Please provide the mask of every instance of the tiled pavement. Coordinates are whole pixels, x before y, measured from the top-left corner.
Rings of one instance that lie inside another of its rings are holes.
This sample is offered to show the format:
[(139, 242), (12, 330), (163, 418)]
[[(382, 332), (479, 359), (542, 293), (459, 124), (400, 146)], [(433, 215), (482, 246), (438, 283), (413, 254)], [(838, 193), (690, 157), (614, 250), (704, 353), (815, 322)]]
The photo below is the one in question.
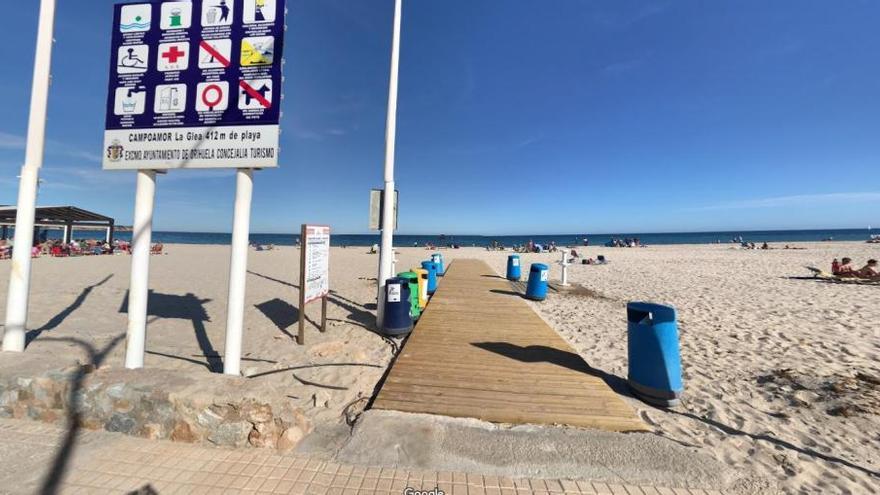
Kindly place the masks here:
[[(117, 494), (135, 491), (146, 494), (214, 494), (261, 493), (311, 495), (405, 494), (406, 487), (425, 491), (438, 488), (448, 495), (597, 494), (631, 495), (682, 494), (702, 495), (721, 493), (710, 490), (640, 486), (572, 480), (516, 479), (468, 473), (423, 471), (342, 465), (302, 456), (277, 454), (263, 449), (223, 449), (161, 441), (152, 441), (115, 434), (88, 431), (77, 434), (72, 453), (66, 461), (61, 494)], [(57, 426), (37, 422), (0, 419), (0, 493), (38, 493), (63, 441), (65, 431)]]

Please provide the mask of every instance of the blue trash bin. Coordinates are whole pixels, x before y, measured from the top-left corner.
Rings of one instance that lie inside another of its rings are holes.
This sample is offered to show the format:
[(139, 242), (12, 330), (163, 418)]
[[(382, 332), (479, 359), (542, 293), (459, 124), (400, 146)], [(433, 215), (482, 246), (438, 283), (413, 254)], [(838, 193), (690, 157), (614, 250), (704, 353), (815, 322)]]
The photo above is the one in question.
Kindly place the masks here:
[(413, 328), (413, 322), (410, 311), (411, 305), (409, 282), (407, 279), (399, 277), (386, 279), (385, 297), (383, 321), (383, 330), (386, 335), (401, 335), (411, 332)]
[(437, 277), (442, 277), (445, 275), (445, 271), (443, 257), (441, 253), (435, 253), (431, 255), (431, 261), (437, 264)]
[(683, 389), (676, 312), (673, 307), (664, 305), (641, 302), (632, 302), (627, 304), (628, 334), (628, 382), (635, 395), (647, 403), (662, 407), (670, 407), (678, 405)]
[(530, 270), (526, 293), (525, 297), (532, 300), (541, 301), (546, 298), (547, 290), (547, 283), (549, 275), (549, 267), (545, 264), (537, 263), (533, 263), (530, 268)]
[(428, 271), (428, 282), (427, 291), (429, 295), (433, 295), (437, 288), (437, 264), (432, 261), (423, 261), (421, 264), (422, 268)]
[(508, 255), (507, 266), (506, 278), (511, 281), (519, 281), (521, 277), (521, 272), (520, 259), (519, 255)]

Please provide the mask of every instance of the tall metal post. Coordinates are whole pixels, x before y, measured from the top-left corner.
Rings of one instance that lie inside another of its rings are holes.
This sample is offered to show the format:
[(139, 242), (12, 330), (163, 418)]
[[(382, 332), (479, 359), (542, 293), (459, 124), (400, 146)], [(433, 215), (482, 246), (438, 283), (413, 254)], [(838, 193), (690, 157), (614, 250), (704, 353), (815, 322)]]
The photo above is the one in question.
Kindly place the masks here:
[(384, 172), (384, 196), (382, 212), (382, 222), (381, 245), (379, 256), (378, 291), (377, 298), (377, 328), (382, 329), (384, 318), (385, 288), (385, 281), (392, 276), (393, 253), (394, 209), (395, 192), (394, 171), (396, 127), (400, 33), (402, 6), (402, 0), (395, 0), (389, 91), (386, 131), (386, 142)]
[[(243, 334), (243, 327), (248, 250), (250, 216), (251, 212), (253, 182), (252, 169), (238, 169), (236, 176), (236, 193), (234, 205), (229, 284), (228, 293), (224, 367), (224, 374), (240, 376), (240, 368)], [(305, 308), (299, 308), (302, 313)]]
[(39, 178), (39, 171), (43, 162), (48, 95), (51, 77), (50, 72), (56, 0), (41, 0), (35, 60), (32, 86), (25, 162), (21, 171), (16, 217), (13, 256), (8, 289), (5, 325), (2, 347), (4, 351), (23, 352), (25, 345), (31, 266), (31, 252)]
[(152, 170), (139, 170), (137, 174), (135, 207), (131, 249), (132, 255), (130, 285), (128, 301), (128, 325), (126, 343), (125, 367), (131, 369), (142, 368), (144, 363), (145, 341), (149, 288), (149, 269), (151, 250), (152, 221), (153, 217), (156, 181), (156, 172)]

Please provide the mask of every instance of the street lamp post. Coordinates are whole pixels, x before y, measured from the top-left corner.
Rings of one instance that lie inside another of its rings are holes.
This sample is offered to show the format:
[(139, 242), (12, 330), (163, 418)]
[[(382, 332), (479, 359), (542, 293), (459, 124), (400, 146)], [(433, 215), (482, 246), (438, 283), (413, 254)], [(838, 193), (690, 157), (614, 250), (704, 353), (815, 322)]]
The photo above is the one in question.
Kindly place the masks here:
[(394, 171), (398, 82), (399, 55), (402, 0), (395, 0), (389, 91), (386, 130), (386, 141), (384, 171), (384, 189), (381, 228), (381, 247), (379, 255), (378, 289), (377, 300), (377, 328), (381, 330), (383, 326), (384, 318), (385, 288), (386, 280), (393, 276), (392, 269), (394, 255), (393, 250), (393, 233), (395, 226), (395, 194)]

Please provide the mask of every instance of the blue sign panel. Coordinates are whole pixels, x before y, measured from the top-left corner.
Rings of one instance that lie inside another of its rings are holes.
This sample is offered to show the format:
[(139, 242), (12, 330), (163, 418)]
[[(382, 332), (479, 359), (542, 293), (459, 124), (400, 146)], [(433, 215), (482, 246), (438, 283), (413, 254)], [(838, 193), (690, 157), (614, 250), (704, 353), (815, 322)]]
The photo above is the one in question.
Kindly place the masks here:
[(282, 76), (282, 52), (284, 32), (285, 0), (192, 0), (115, 4), (105, 136), (104, 169), (158, 169), (219, 167), (258, 168), (277, 166)]

